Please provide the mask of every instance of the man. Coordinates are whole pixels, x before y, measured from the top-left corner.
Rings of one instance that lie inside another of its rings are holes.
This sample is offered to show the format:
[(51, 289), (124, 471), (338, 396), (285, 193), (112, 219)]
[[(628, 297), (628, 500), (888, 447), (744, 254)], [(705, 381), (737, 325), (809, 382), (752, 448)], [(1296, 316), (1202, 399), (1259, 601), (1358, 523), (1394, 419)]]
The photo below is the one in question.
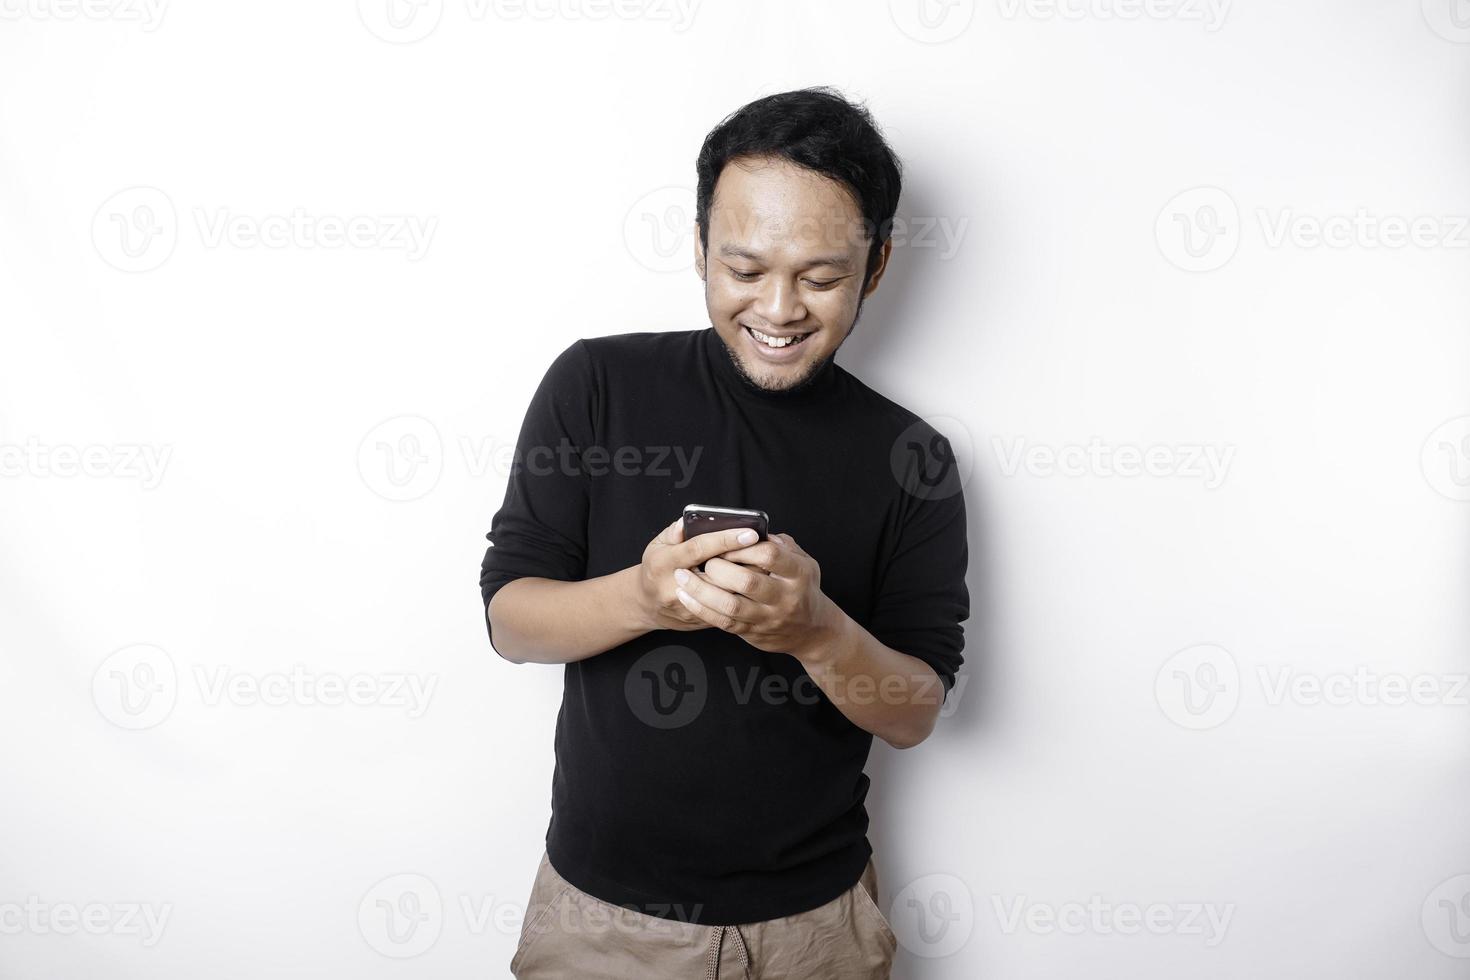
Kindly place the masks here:
[[(510, 662), (566, 664), (563, 701), (557, 722), (551, 822), (511, 970), (516, 977), (723, 977), (887, 978), (898, 940), (880, 910), (864, 801), (870, 781), (862, 772), (874, 735), (901, 749), (930, 735), (962, 659), (962, 623), (969, 615), (965, 510), (948, 442), (920, 418), (859, 382), (833, 360), (888, 266), (900, 168), (867, 112), (826, 88), (770, 95), (736, 111), (708, 135), (699, 155), (695, 255), (712, 327), (696, 331), (624, 334), (576, 341), (553, 360), (526, 414), (504, 503), (493, 519), (480, 579), (492, 647)], [(689, 502), (766, 510), (773, 530), (766, 541), (736, 530), (683, 537), (681, 511)]]

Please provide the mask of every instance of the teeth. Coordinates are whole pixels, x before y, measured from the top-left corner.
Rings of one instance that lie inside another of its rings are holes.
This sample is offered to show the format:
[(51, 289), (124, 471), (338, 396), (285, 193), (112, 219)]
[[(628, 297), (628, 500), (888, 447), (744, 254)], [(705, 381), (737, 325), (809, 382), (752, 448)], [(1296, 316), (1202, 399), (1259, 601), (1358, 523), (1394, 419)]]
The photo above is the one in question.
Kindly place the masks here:
[(781, 338), (772, 337), (764, 334), (752, 328), (747, 328), (757, 339), (768, 346), (775, 348), (782, 348), (796, 342), (804, 336)]

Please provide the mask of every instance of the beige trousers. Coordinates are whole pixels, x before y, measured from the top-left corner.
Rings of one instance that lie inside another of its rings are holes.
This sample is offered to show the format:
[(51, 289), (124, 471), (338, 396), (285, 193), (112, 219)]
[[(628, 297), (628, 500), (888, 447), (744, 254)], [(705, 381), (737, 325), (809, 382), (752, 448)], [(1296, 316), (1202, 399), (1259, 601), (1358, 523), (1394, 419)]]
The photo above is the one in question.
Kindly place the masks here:
[(870, 858), (858, 884), (826, 904), (799, 914), (746, 924), (725, 926), (698, 925), (649, 915), (601, 901), (570, 884), (556, 872), (543, 851), (510, 970), (516, 980), (889, 980), (898, 940), (878, 905), (876, 867)]

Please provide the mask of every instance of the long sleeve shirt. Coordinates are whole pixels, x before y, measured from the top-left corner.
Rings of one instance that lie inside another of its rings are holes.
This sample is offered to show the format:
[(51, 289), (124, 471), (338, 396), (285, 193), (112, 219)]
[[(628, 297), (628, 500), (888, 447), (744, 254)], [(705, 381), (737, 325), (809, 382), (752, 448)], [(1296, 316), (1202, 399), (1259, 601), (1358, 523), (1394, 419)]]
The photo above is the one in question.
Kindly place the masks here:
[[(821, 565), (821, 590), (879, 641), (934, 668), (946, 698), (963, 659), (963, 622), (969, 615), (965, 505), (949, 442), (922, 418), (872, 390), (829, 358), (810, 384), (782, 392), (762, 389), (743, 378), (714, 328), (690, 331), (633, 333), (574, 341), (551, 362), (524, 417), (502, 506), (492, 519), (479, 582), (485, 606), (506, 583), (526, 575), (575, 582), (638, 565), (647, 544), (691, 502), (766, 510), (773, 532), (789, 533)], [(836, 708), (792, 655), (756, 649), (734, 634), (713, 627), (693, 631), (655, 630), (599, 654), (564, 666), (564, 688), (557, 722), (547, 855), (563, 878), (599, 899), (651, 915), (713, 925), (760, 921), (822, 906), (856, 883), (869, 857), (866, 764), (873, 738)]]

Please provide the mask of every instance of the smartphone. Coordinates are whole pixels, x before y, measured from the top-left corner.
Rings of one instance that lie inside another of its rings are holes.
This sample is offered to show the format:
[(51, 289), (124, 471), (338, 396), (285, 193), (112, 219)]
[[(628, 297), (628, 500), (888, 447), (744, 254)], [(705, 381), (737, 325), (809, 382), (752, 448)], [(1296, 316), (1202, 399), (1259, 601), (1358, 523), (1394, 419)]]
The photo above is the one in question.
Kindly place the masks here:
[[(769, 520), (766, 512), (759, 510), (699, 504), (690, 504), (683, 509), (683, 535), (685, 542), (699, 534), (739, 527), (752, 528), (758, 533), (758, 541), (766, 541), (769, 530)], [(704, 563), (700, 563), (697, 571), (704, 572)]]

